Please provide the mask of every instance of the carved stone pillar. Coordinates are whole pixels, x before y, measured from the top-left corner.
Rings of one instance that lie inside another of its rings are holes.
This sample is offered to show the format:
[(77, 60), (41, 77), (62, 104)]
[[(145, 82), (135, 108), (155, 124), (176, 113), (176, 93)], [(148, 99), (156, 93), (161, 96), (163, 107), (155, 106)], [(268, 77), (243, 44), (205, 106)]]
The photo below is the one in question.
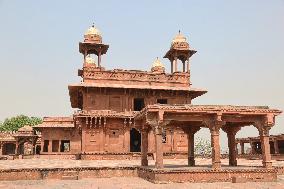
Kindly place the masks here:
[(155, 133), (155, 146), (156, 158), (155, 167), (158, 169), (160, 169), (164, 167), (163, 164), (163, 152), (162, 135), (161, 128), (157, 127), (155, 129), (154, 135)]
[(194, 136), (196, 132), (200, 130), (200, 127), (189, 127), (184, 129), (185, 133), (187, 133), (188, 145), (188, 166), (195, 166), (194, 148)]
[(141, 149), (141, 166), (148, 166), (148, 161), (147, 157), (148, 151), (148, 130), (141, 130), (141, 136), (142, 140)]
[(59, 143), (58, 152), (61, 152), (61, 140), (59, 140)]
[(187, 133), (188, 141), (188, 166), (195, 166), (195, 162), (194, 151), (194, 133)]
[(98, 67), (101, 67), (101, 50), (99, 50), (98, 55)]
[(240, 142), (241, 149), (241, 153), (242, 155), (245, 154), (244, 149), (244, 142)]
[(49, 140), (51, 141), (48, 143), (48, 151), (49, 153), (52, 152), (52, 146), (53, 140)]
[(274, 148), (275, 154), (279, 154), (279, 150), (278, 141), (276, 138), (274, 141)]
[(178, 67), (177, 62), (178, 64), (177, 54), (174, 59), (174, 72), (177, 72), (178, 71)]
[(215, 169), (220, 169), (221, 165), (220, 154), (220, 149), (219, 136), (220, 134), (219, 129), (210, 129), (211, 135), (211, 139), (212, 155), (212, 168)]
[(255, 146), (254, 142), (251, 141), (250, 143), (251, 149), (251, 154), (256, 154)]
[(261, 128), (259, 132), (260, 134), (261, 146), (263, 162), (263, 167), (268, 168), (272, 168), (271, 156), (270, 152), (269, 135), (269, 129), (267, 128), (262, 128), (262, 130)]
[(16, 155), (20, 154), (19, 153), (19, 145), (18, 141), (16, 141), (15, 154)]
[(237, 166), (237, 155), (236, 142), (235, 137), (236, 133), (240, 130), (240, 127), (228, 127), (226, 131), (227, 133), (228, 142), (229, 154), (229, 165), (232, 166)]
[(190, 70), (190, 63), (188, 58), (187, 63), (187, 71), (189, 74)]
[(238, 143), (235, 143), (236, 156), (237, 155), (239, 154), (238, 149)]

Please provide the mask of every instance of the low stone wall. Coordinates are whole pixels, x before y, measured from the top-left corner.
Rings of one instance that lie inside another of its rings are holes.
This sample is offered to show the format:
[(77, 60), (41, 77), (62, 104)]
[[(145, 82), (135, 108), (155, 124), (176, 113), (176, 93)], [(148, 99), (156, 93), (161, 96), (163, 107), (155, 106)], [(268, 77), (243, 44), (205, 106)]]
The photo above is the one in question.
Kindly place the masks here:
[(214, 170), (208, 169), (210, 170), (188, 170), (184, 169), (178, 170), (158, 170), (146, 168), (138, 168), (138, 176), (147, 180), (154, 183), (160, 183), (183, 182), (232, 182), (233, 178), (241, 178), (246, 181), (251, 182), (269, 182), (277, 180), (277, 171), (273, 169), (269, 170), (263, 169), (242, 169)]
[(119, 177), (137, 177), (137, 168), (135, 167), (97, 167), (93, 168), (56, 168), (34, 169), (16, 169), (4, 170), (0, 170), (0, 181), (4, 181), (23, 180), (32, 180), (53, 179), (63, 179), (67, 176), (72, 177), (77, 177), (77, 179), (86, 178), (96, 178)]

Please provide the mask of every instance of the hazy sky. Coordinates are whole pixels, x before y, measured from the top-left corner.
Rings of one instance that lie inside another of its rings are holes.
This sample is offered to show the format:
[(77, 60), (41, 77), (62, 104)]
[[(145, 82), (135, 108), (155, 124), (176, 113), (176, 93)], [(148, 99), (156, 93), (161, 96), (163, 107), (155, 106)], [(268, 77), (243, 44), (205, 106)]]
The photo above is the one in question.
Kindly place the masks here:
[[(161, 58), (169, 48), (172, 39), (180, 29), (187, 37), (191, 46), (199, 52), (192, 57), (191, 66), (191, 80), (194, 87), (208, 89), (208, 93), (192, 102), (196, 104), (266, 105), (284, 110), (284, 59), (283, 55), (284, 37), (284, 0), (269, 1), (265, 0), (219, 1), (149, 1), (42, 1), (26, 1), (0, 0), (0, 120), (19, 114), (24, 114), (32, 116), (62, 116), (72, 114), (67, 85), (81, 81), (77, 74), (77, 69), (82, 66), (82, 56), (78, 51), (78, 42), (82, 40), (84, 31), (94, 22), (103, 34), (103, 41), (110, 45), (107, 55), (102, 58), (103, 64), (107, 69), (117, 68), (149, 70), (156, 56)], [(276, 126), (271, 130), (271, 134), (284, 133), (284, 115), (277, 117)], [(258, 136), (256, 129), (247, 127), (239, 132), (237, 136)], [(210, 133), (204, 128), (198, 135), (204, 137)], [(223, 147), (227, 139), (223, 132), (221, 139)], [(168, 72), (169, 70), (169, 61), (162, 59)]]

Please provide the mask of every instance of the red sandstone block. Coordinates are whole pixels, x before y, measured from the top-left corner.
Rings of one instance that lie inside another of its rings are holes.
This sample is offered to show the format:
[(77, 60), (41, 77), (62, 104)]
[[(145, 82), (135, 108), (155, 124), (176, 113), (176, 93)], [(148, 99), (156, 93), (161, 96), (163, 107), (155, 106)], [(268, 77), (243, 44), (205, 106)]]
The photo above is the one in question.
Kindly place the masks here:
[(244, 183), (248, 180), (246, 178), (242, 177), (232, 177), (232, 183)]

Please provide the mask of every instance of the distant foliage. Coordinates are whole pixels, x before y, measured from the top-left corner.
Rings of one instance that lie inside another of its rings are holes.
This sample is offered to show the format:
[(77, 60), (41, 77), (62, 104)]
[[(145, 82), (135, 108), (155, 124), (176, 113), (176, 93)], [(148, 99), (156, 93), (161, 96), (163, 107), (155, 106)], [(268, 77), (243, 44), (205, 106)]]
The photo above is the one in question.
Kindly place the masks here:
[(20, 115), (15, 117), (10, 118), (6, 118), (4, 122), (2, 123), (0, 123), (0, 131), (15, 131), (22, 127), (26, 125), (30, 125), (31, 126), (36, 125), (42, 123), (42, 119), (38, 117), (29, 117), (24, 115)]
[(196, 138), (195, 142), (195, 146), (194, 150), (196, 155), (206, 156), (205, 157), (212, 155), (211, 154), (211, 142), (207, 140), (200, 138)]

